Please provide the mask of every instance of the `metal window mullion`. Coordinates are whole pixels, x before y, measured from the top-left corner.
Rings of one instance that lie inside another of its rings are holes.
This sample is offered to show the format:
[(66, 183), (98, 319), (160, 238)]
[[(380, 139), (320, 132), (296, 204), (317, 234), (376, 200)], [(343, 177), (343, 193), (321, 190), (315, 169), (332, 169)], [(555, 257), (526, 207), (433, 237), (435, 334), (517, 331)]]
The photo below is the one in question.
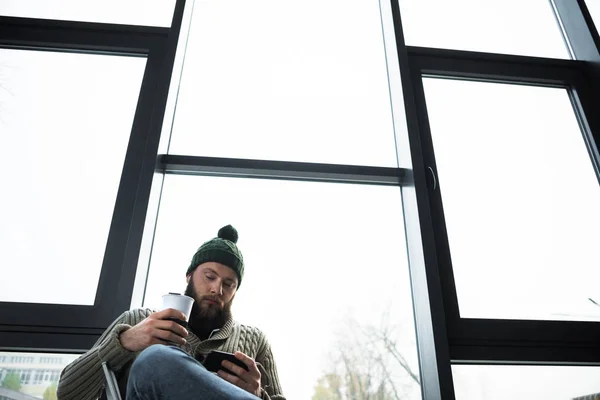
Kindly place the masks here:
[[(133, 292), (137, 267), (155, 168), (157, 154), (166, 107), (171, 78), (186, 0), (177, 0), (174, 12), (171, 31), (166, 42), (150, 50), (148, 62), (153, 69), (153, 75), (148, 77), (148, 82), (154, 92), (147, 107), (140, 112), (139, 117), (148, 126), (131, 135), (136, 137), (139, 145), (128, 148), (129, 155), (137, 160), (130, 177), (123, 176), (121, 185), (130, 198), (126, 202), (126, 218), (130, 218), (127, 234), (125, 237), (122, 231), (115, 231), (115, 236), (122, 236), (126, 240), (124, 244), (115, 246), (117, 256), (115, 260), (120, 268), (117, 274), (111, 274), (108, 288), (104, 295), (111, 299), (107, 309), (108, 315), (111, 320), (115, 318), (124, 310), (129, 309)], [(103, 266), (110, 267), (105, 258)], [(107, 245), (106, 255), (110, 256), (110, 252)], [(127, 188), (131, 184), (135, 188)], [(122, 254), (122, 258), (117, 257)]]
[(443, 399), (451, 400), (455, 398), (447, 336), (446, 321), (442, 291), (435, 251), (434, 233), (429, 204), (429, 190), (427, 186), (427, 167), (425, 159), (426, 152), (421, 143), (419, 120), (418, 116), (421, 109), (416, 101), (414, 88), (416, 83), (411, 74), (408, 51), (405, 43), (398, 0), (390, 0), (395, 36), (397, 56), (400, 72), (408, 135), (408, 146), (402, 146), (403, 140), (397, 140), (398, 159), (411, 161), (414, 177), (412, 185), (402, 186), (402, 205), (404, 218), (416, 330), (422, 393), (424, 400)]
[(55, 333), (41, 332), (31, 331), (31, 327), (24, 327), (23, 331), (0, 331), (0, 351), (20, 351), (55, 352), (80, 353), (90, 349), (103, 332), (93, 332), (85, 333), (68, 331)]
[(53, 21), (8, 17), (0, 17), (0, 47), (76, 52), (85, 52), (116, 55), (145, 55), (150, 47), (156, 45), (157, 41), (166, 40), (170, 31), (168, 28), (142, 27), (123, 25), (61, 21)]
[(399, 168), (375, 167), (294, 162), (219, 158), (170, 155), (161, 155), (158, 160), (157, 171), (169, 174), (180, 174), (204, 176), (236, 177), (283, 180), (365, 184), (399, 186), (412, 181), (410, 170)]
[[(129, 281), (129, 275), (125, 272), (129, 269), (125, 262), (127, 251), (132, 248), (131, 240), (135, 238), (137, 226), (135, 225), (136, 217), (135, 213), (143, 206), (144, 196), (137, 193), (144, 190), (144, 183), (142, 178), (152, 129), (151, 121), (158, 93), (155, 82), (159, 79), (161, 67), (157, 57), (163, 50), (162, 46), (153, 50), (154, 57), (149, 56), (147, 63), (133, 124), (114, 209), (95, 299), (95, 305), (101, 309), (102, 318), (98, 322), (98, 326), (107, 326), (115, 316), (113, 311), (122, 301), (119, 294), (121, 290), (121, 281), (125, 284)], [(128, 309), (128, 304), (120, 309)]]
[(444, 78), (515, 84), (521, 84), (554, 87), (567, 87), (573, 84), (585, 73), (586, 66), (584, 62), (534, 58), (519, 56), (500, 55), (421, 48), (411, 48), (409, 52), (410, 63), (413, 68), (419, 70), (422, 75)]
[(584, 0), (550, 0), (557, 19), (569, 48), (573, 54), (572, 55), (575, 59), (584, 61), (597, 63), (600, 62), (600, 39), (598, 35), (598, 30), (594, 23)]
[[(600, 38), (598, 32), (598, 25), (595, 25), (584, 0), (551, 0), (556, 17), (560, 24), (565, 39), (568, 43), (574, 58), (585, 65), (583, 77), (574, 86), (574, 92), (572, 96), (573, 105), (577, 113), (584, 136), (599, 181), (600, 183), (600, 156), (598, 152), (598, 143), (600, 143), (600, 114), (597, 107), (600, 102)], [(600, 25), (600, 20), (595, 22)]]

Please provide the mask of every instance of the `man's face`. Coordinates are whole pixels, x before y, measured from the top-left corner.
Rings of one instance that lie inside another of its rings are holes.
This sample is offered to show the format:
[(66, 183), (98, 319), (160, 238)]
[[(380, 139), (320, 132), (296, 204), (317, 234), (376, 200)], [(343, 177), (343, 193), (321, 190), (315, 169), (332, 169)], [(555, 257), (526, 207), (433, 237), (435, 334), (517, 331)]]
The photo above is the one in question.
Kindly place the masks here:
[[(208, 262), (198, 266), (192, 274), (188, 275), (187, 280), (188, 285), (185, 294), (195, 299), (195, 301), (190, 318), (190, 327), (194, 331), (194, 327), (204, 330), (210, 327), (213, 329), (220, 328), (227, 318), (231, 315), (230, 308), (237, 289), (238, 279), (234, 271), (228, 267), (222, 264), (214, 262)], [(207, 332), (194, 332), (198, 334)]]

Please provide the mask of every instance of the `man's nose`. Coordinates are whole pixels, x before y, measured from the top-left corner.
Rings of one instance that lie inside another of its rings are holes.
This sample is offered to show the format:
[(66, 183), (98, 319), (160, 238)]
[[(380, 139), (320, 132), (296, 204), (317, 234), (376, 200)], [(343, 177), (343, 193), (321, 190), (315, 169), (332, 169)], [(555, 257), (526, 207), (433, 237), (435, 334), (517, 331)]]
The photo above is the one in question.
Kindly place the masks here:
[(215, 281), (217, 282), (214, 282), (211, 288), (211, 293), (213, 293), (219, 295), (219, 296), (222, 295), (222, 283), (219, 281)]

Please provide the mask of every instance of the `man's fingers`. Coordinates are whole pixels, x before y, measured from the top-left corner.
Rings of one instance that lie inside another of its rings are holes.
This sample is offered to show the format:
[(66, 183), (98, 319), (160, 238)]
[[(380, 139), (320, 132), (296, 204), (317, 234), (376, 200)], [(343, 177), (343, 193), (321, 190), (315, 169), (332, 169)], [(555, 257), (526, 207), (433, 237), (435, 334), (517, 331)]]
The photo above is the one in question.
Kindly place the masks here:
[(234, 354), (236, 358), (244, 363), (249, 368), (249, 372), (261, 374), (257, 367), (256, 364), (255, 360), (243, 353), (238, 351)]
[(176, 334), (169, 330), (157, 329), (156, 328), (153, 332), (153, 336), (157, 338), (161, 339), (165, 341), (170, 342), (177, 344), (184, 345), (187, 341), (182, 337)]
[(217, 370), (217, 375), (221, 377), (223, 379), (247, 391), (246, 386), (246, 382), (237, 376), (228, 373), (223, 370)]
[(183, 321), (187, 320), (186, 316), (180, 311), (175, 309), (170, 308), (152, 314), (151, 317), (155, 319), (167, 319), (169, 318), (183, 320)]
[(249, 372), (247, 371), (243, 368), (229, 361), (225, 360), (223, 360), (221, 365), (242, 379), (242, 380), (247, 381), (251, 380), (252, 378), (253, 377), (249, 376)]
[[(244, 390), (257, 396), (259, 395), (260, 385), (260, 380), (253, 380), (247, 381), (237, 376), (231, 374), (223, 370), (218, 370), (217, 375), (223, 379)], [(248, 373), (244, 371), (245, 377), (248, 377)]]
[(154, 327), (159, 329), (166, 330), (170, 331), (184, 338), (188, 336), (189, 332), (182, 326), (176, 322), (168, 320), (159, 320), (154, 323)]

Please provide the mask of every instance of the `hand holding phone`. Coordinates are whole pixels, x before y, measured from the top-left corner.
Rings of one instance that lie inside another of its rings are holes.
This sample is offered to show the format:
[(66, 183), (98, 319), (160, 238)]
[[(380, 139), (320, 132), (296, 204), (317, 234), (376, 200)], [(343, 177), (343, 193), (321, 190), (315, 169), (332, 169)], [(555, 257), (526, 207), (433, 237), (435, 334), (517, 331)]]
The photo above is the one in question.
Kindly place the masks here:
[(247, 365), (237, 358), (236, 358), (234, 354), (226, 352), (213, 350), (206, 357), (203, 363), (204, 367), (209, 371), (214, 372), (221, 370), (234, 375), (233, 372), (222, 366), (222, 361), (226, 360), (231, 362), (236, 365), (248, 371), (249, 370)]
[[(260, 398), (263, 389), (261, 387), (261, 374), (254, 359), (241, 352), (237, 352), (233, 354), (220, 351), (213, 351), (209, 353), (204, 361), (204, 366), (210, 371), (216, 372), (218, 376), (236, 386)], [(222, 365), (225, 360), (227, 365), (236, 372), (234, 372)]]

